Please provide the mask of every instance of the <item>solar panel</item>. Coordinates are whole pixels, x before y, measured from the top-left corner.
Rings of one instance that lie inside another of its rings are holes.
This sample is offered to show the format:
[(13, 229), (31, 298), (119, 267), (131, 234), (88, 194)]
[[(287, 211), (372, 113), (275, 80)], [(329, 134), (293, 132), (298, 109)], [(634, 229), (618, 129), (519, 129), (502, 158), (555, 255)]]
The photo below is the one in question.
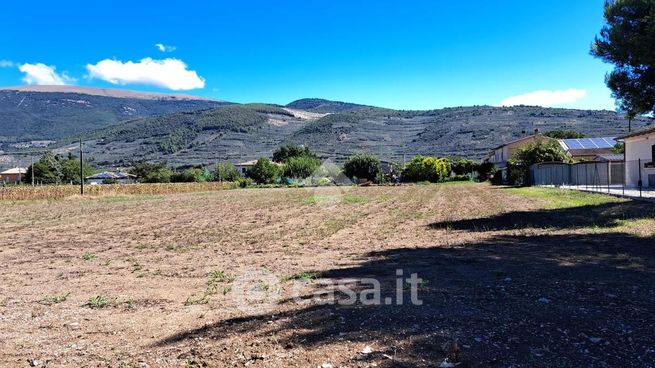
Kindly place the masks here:
[(591, 139), (587, 138), (583, 138), (578, 140), (582, 146), (583, 149), (597, 148), (597, 147)]
[(599, 148), (609, 148), (612, 146), (608, 146), (608, 143), (602, 138), (592, 138), (591, 141)]
[(596, 149), (600, 148), (602, 149), (611, 148), (615, 146), (616, 142), (614, 138), (608, 137), (604, 137), (600, 138), (591, 138), (569, 139), (564, 139), (563, 142), (567, 146), (569, 150), (590, 149)]
[(564, 139), (564, 142), (566, 146), (570, 149), (581, 149), (583, 148), (579, 141), (576, 139)]

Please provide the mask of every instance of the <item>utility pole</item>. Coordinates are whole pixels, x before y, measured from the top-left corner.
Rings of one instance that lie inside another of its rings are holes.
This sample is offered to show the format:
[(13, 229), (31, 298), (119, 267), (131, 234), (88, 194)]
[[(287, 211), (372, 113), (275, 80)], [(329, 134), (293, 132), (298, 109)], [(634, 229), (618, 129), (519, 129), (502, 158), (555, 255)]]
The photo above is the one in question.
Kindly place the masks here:
[(80, 194), (84, 196), (84, 179), (83, 160), (82, 140), (81, 137), (79, 143), (80, 163)]
[(34, 188), (35, 185), (34, 168), (34, 159), (32, 155), (30, 155), (31, 163), (31, 183)]

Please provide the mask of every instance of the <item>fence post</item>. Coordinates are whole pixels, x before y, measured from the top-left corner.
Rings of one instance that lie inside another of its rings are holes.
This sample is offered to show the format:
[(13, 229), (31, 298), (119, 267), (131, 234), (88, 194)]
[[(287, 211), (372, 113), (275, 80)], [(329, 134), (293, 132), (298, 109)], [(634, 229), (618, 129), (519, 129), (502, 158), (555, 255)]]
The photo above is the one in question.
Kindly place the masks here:
[(625, 195), (626, 177), (626, 173), (627, 167), (625, 159), (625, 155), (624, 157), (623, 163), (622, 178), (622, 194)]
[(610, 193), (610, 185), (611, 177), (610, 179), (611, 171), (611, 167), (610, 169), (611, 161), (607, 161), (607, 185), (608, 193)]
[(642, 196), (642, 171), (641, 162), (641, 158), (639, 158), (638, 161), (638, 168), (639, 178), (638, 182), (640, 195), (640, 199)]

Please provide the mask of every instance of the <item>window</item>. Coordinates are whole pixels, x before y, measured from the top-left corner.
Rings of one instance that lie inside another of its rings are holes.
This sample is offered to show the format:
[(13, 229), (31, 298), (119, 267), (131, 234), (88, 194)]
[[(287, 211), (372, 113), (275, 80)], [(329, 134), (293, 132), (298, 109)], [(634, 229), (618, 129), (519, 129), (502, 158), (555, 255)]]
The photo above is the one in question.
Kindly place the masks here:
[(651, 162), (655, 164), (655, 145), (652, 146), (651, 158)]

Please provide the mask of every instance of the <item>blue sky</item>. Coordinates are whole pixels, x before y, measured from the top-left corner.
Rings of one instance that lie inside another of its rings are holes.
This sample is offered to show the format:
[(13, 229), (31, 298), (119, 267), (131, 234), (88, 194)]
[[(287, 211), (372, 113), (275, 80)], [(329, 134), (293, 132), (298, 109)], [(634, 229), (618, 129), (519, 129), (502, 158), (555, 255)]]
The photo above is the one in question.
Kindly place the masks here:
[(615, 109), (603, 76), (611, 67), (588, 55), (590, 44), (602, 25), (603, 0), (551, 1), (501, 0), (491, 1), (274, 1), (141, 2), (132, 1), (3, 2), (0, 14), (0, 86), (31, 84), (67, 84), (193, 94), (237, 102), (266, 102), (284, 104), (302, 97), (318, 97), (405, 109), (422, 109), (452, 106), (528, 103), (579, 108)]

